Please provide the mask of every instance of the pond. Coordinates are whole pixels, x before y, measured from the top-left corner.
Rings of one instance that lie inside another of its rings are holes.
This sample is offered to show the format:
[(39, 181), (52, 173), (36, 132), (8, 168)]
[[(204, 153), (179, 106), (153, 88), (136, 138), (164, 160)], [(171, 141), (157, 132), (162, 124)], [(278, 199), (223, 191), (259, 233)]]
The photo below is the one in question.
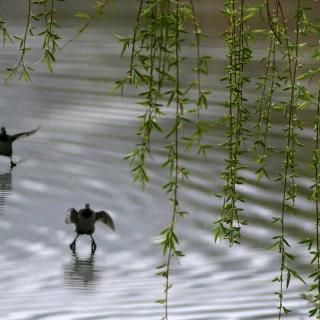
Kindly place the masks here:
[[(161, 248), (156, 244), (159, 232), (170, 220), (170, 205), (167, 194), (159, 187), (165, 180), (165, 171), (157, 166), (165, 157), (159, 135), (155, 137), (153, 148), (154, 155), (150, 165), (151, 184), (144, 190), (132, 182), (129, 165), (122, 159), (138, 141), (135, 133), (141, 108), (136, 104), (135, 90), (128, 88), (122, 96), (109, 94), (115, 81), (125, 75), (127, 57), (119, 58), (120, 46), (113, 33), (127, 35), (134, 18), (131, 1), (114, 2), (104, 21), (98, 21), (85, 33), (71, 43), (59, 55), (52, 75), (40, 64), (36, 64), (31, 84), (13, 80), (8, 84), (1, 83), (0, 107), (1, 111), (1, 126), (6, 126), (9, 134), (35, 128), (41, 124), (41, 129), (34, 135), (14, 143), (14, 159), (20, 162), (11, 172), (8, 158), (0, 158), (0, 318), (7, 320), (90, 320), (106, 319), (119, 320), (160, 319), (164, 308), (153, 301), (162, 297), (163, 279), (155, 276), (155, 267), (162, 263)], [(225, 155), (217, 145), (225, 139), (222, 127), (213, 127), (207, 139), (215, 147), (206, 158), (196, 158), (192, 153), (184, 157), (184, 161), (194, 174), (181, 191), (183, 208), (191, 213), (178, 223), (177, 229), (186, 257), (173, 262), (173, 287), (170, 291), (170, 320), (224, 320), (275, 319), (277, 302), (274, 292), (279, 288), (271, 281), (279, 269), (280, 259), (277, 252), (267, 250), (277, 232), (271, 218), (278, 215), (281, 201), (281, 187), (265, 180), (257, 185), (254, 174), (254, 166), (251, 161), (245, 175), (248, 182), (242, 189), (250, 201), (243, 208), (250, 225), (244, 227), (241, 245), (230, 249), (226, 243), (213, 243), (212, 222), (218, 218), (221, 201), (212, 194), (219, 190), (222, 181), (217, 177), (223, 168)], [(301, 194), (297, 202), (298, 214), (288, 219), (288, 239), (298, 253), (296, 265), (305, 277), (308, 273), (309, 256), (305, 247), (296, 243), (303, 239), (305, 233), (313, 230), (312, 204), (308, 200), (311, 174), (306, 166), (300, 174)], [(117, 231), (108, 230), (103, 224), (98, 225), (94, 236), (98, 247), (94, 255), (90, 251), (90, 237), (79, 237), (76, 253), (70, 252), (69, 245), (74, 237), (74, 227), (63, 223), (69, 207), (81, 208), (89, 202), (94, 209), (108, 211), (114, 219)], [(205, 43), (203, 50), (214, 55), (214, 74), (208, 78), (214, 93), (210, 98), (206, 118), (216, 120), (223, 112), (222, 102), (225, 98), (224, 84), (220, 82), (226, 60), (223, 40), (217, 35)], [(307, 288), (297, 281), (293, 281), (286, 295), (287, 306), (293, 311), (286, 319), (307, 319), (307, 302), (300, 297)], [(9, 26), (13, 32), (21, 33), (24, 20), (21, 10), (11, 10), (18, 1), (12, 1), (7, 10), (11, 18)], [(16, 62), (17, 46), (10, 44), (0, 52), (1, 71)], [(61, 32), (66, 39), (71, 38), (77, 23), (62, 15)], [(269, 163), (270, 170), (275, 177), (283, 160), (281, 154), (274, 154)], [(35, 62), (39, 59), (41, 40), (34, 39), (29, 59)], [(282, 145), (280, 121), (272, 134), (273, 143)], [(301, 139), (311, 150), (312, 130), (303, 130)], [(299, 152), (300, 163), (311, 161), (311, 152)], [(256, 93), (253, 85), (248, 94), (254, 100)], [(211, 31), (210, 16), (206, 17), (206, 25)], [(311, 119), (313, 115), (306, 113), (306, 119)]]

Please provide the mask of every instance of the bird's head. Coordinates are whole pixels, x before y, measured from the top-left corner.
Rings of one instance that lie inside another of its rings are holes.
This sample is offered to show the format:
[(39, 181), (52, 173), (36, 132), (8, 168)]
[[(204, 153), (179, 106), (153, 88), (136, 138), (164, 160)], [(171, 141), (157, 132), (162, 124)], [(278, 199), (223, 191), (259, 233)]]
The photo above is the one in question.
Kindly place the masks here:
[(85, 209), (90, 209), (90, 207), (89, 203), (86, 203), (85, 205)]
[(1, 134), (6, 134), (6, 130), (5, 127), (1, 127)]

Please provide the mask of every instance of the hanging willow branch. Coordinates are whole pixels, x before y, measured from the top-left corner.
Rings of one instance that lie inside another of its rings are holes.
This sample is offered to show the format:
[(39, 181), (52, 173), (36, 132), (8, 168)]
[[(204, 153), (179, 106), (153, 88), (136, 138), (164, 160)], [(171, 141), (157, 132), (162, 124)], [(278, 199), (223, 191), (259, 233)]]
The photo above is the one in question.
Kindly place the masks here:
[[(157, 118), (163, 113), (161, 110), (162, 104), (157, 103), (158, 98), (160, 97), (159, 78), (161, 76), (156, 68), (157, 64), (157, 59), (163, 48), (159, 46), (162, 38), (161, 20), (157, 14), (159, 9), (156, 1), (151, 1), (143, 6), (143, 2), (140, 1), (133, 38), (119, 38), (123, 43), (123, 53), (132, 43), (130, 67), (128, 73), (128, 78), (127, 78), (118, 83), (122, 88), (127, 81), (132, 82), (137, 86), (143, 86), (147, 89), (139, 94), (143, 99), (138, 103), (145, 107), (145, 112), (139, 117), (140, 121), (140, 126), (137, 131), (137, 135), (141, 137), (141, 141), (126, 158), (131, 162), (134, 176), (134, 181), (140, 181), (143, 187), (149, 180), (147, 172), (147, 159), (150, 152), (151, 136), (154, 129), (161, 133), (164, 131), (157, 122)], [(140, 25), (142, 19), (144, 19), (142, 23), (149, 26), (147, 29)]]
[(19, 43), (20, 57), (18, 63), (13, 66), (14, 67), (7, 68), (6, 72), (5, 81), (8, 82), (14, 75), (18, 73), (20, 78), (26, 80), (26, 81), (30, 81), (30, 77), (29, 72), (33, 70), (32, 68), (27, 65), (26, 59), (26, 55), (31, 49), (32, 48), (27, 46), (27, 38), (28, 34), (32, 34), (31, 19), (32, 11), (31, 13), (32, 4), (32, 0), (28, 0), (27, 15), (25, 29), (23, 34), (19, 36), (15, 36), (13, 37), (19, 41)]
[[(179, 190), (190, 173), (181, 163), (180, 154), (181, 145), (184, 141), (186, 149), (190, 140), (182, 136), (181, 132), (185, 124), (190, 124), (193, 120), (186, 118), (184, 109), (190, 106), (189, 92), (196, 91), (197, 97), (196, 106), (190, 110), (197, 110), (196, 124), (197, 128), (197, 138), (192, 137), (192, 143), (197, 144), (204, 150), (209, 147), (199, 144), (205, 131), (200, 118), (200, 108), (205, 107), (207, 103), (206, 96), (207, 92), (202, 89), (200, 75), (207, 73), (207, 57), (200, 55), (200, 39), (203, 35), (201, 31), (193, 2), (189, 0), (183, 1), (159, 0), (141, 1), (137, 2), (137, 16), (132, 36), (126, 38), (117, 36), (123, 46), (122, 55), (126, 50), (130, 50), (130, 62), (126, 79), (118, 80), (115, 87), (122, 90), (127, 83), (143, 89), (139, 95), (141, 99), (139, 103), (145, 111), (139, 116), (140, 124), (137, 130), (139, 142), (132, 151), (125, 158), (130, 161), (132, 167), (133, 179), (140, 182), (143, 187), (149, 180), (147, 165), (151, 158), (152, 136), (156, 133), (162, 137), (165, 144), (166, 159), (161, 165), (168, 170), (168, 178), (162, 187), (169, 195), (171, 206), (171, 217), (167, 227), (160, 232), (160, 243), (165, 261), (157, 269), (157, 274), (165, 279), (163, 298), (156, 301), (164, 305), (164, 319), (168, 319), (169, 309), (169, 290), (171, 286), (170, 276), (172, 268), (173, 258), (179, 258), (185, 254), (178, 248), (179, 240), (176, 231), (177, 218), (186, 214), (179, 206)], [(194, 32), (197, 54), (195, 71), (197, 78), (190, 83), (186, 89), (182, 88), (180, 77), (183, 59), (181, 45), (187, 43), (183, 37), (187, 32), (187, 26), (192, 22)], [(165, 131), (161, 125), (161, 118), (167, 115), (167, 108), (173, 108), (174, 105), (174, 117), (172, 125)]]
[(84, 31), (88, 29), (88, 28), (92, 23), (95, 20), (100, 16), (102, 16), (104, 13), (105, 8), (110, 1), (111, 3), (111, 0), (106, 0), (102, 2), (100, 1), (96, 1), (94, 14), (89, 15), (88, 13), (79, 11), (80, 12), (77, 12), (75, 16), (82, 19), (85, 19), (86, 21), (78, 30), (71, 39), (70, 39), (60, 48), (63, 49), (81, 35)]
[(60, 37), (54, 30), (55, 28), (59, 28), (59, 26), (55, 20), (55, 11), (56, 13), (55, 4), (55, 0), (51, 0), (51, 4), (49, 9), (47, 4), (48, 0), (43, 1), (44, 11), (38, 15), (39, 18), (44, 16), (45, 23), (44, 30), (38, 34), (43, 37), (43, 43), (42, 48), (44, 52), (42, 58), (39, 62), (44, 62), (51, 73), (53, 72), (53, 65), (55, 62), (55, 56), (56, 52), (59, 47), (58, 45), (58, 41)]
[(263, 176), (269, 178), (269, 175), (266, 166), (267, 155), (268, 151), (272, 151), (274, 148), (268, 144), (268, 134), (272, 128), (272, 118), (271, 116), (273, 104), (273, 99), (274, 93), (277, 87), (281, 87), (281, 82), (279, 78), (276, 57), (276, 53), (279, 48), (279, 46), (281, 39), (275, 34), (278, 34), (277, 27), (279, 16), (279, 4), (277, 0), (275, 3), (275, 7), (272, 13), (270, 11), (268, 0), (267, 1), (267, 9), (268, 15), (269, 25), (272, 25), (272, 31), (266, 30), (266, 36), (269, 37), (269, 45), (266, 57), (265, 57), (260, 61), (265, 62), (265, 71), (264, 75), (258, 78), (257, 88), (262, 90), (261, 96), (257, 99), (256, 104), (257, 105), (256, 112), (258, 120), (253, 126), (254, 144), (254, 148), (258, 154), (256, 161), (260, 167), (256, 171), (257, 178), (258, 182)]
[(13, 42), (12, 36), (9, 31), (8, 31), (6, 22), (3, 16), (5, 16), (4, 15), (2, 7), (3, 3), (4, 2), (0, 1), (0, 35), (2, 35), (2, 39), (3, 47), (5, 47), (7, 41)]
[(131, 54), (130, 65), (128, 73), (129, 81), (131, 85), (132, 82), (134, 64), (134, 60), (136, 55), (136, 45), (138, 34), (138, 33), (140, 30), (140, 20), (141, 12), (143, 4), (143, 0), (140, 0), (139, 3), (139, 7), (136, 19), (136, 23), (134, 27), (134, 34), (132, 40), (132, 45)]
[(278, 319), (281, 319), (284, 314), (288, 314), (291, 310), (284, 304), (284, 296), (285, 288), (289, 287), (292, 276), (304, 282), (297, 270), (289, 266), (290, 261), (295, 259), (295, 255), (289, 252), (290, 245), (287, 239), (286, 232), (286, 216), (291, 213), (295, 214), (295, 201), (297, 193), (297, 186), (294, 179), (297, 177), (296, 164), (296, 148), (300, 145), (297, 134), (297, 129), (301, 128), (301, 123), (296, 112), (302, 107), (299, 101), (301, 97), (300, 92), (301, 90), (297, 83), (297, 77), (300, 42), (301, 25), (303, 13), (301, 0), (298, 0), (295, 17), (296, 21), (294, 41), (291, 44), (286, 22), (284, 18), (281, 25), (277, 25), (277, 31), (283, 45), (284, 56), (287, 61), (288, 65), (286, 72), (288, 76), (284, 80), (284, 87), (285, 93), (289, 87), (290, 91), (288, 101), (277, 102), (276, 107), (284, 113), (287, 121), (287, 126), (283, 129), (286, 140), (286, 146), (284, 152), (283, 173), (280, 172), (278, 180), (282, 182), (283, 192), (281, 210), (281, 216), (273, 218), (274, 222), (280, 224), (280, 234), (274, 237), (274, 242), (273, 246), (279, 248), (280, 260), (280, 271), (279, 276), (274, 277), (274, 281), (279, 282), (279, 289), (276, 293), (279, 300), (278, 311)]
[(315, 252), (312, 248), (313, 244), (313, 239), (308, 240), (301, 243), (308, 243), (310, 253), (312, 257), (311, 264), (315, 265), (313, 272), (308, 276), (314, 280), (309, 290), (310, 292), (314, 292), (312, 302), (314, 306), (310, 309), (309, 313), (310, 317), (315, 315), (316, 319), (320, 319), (320, 211), (319, 207), (320, 191), (320, 83), (319, 86), (317, 100), (316, 116), (314, 121), (315, 141), (315, 148), (313, 154), (313, 160), (310, 166), (314, 169), (314, 174), (311, 199), (314, 201), (315, 205)]
[[(310, 317), (316, 316), (316, 319), (320, 319), (320, 211), (319, 203), (320, 195), (320, 82), (318, 81), (317, 93), (313, 96), (310, 92), (306, 90), (306, 96), (305, 100), (312, 105), (316, 105), (315, 115), (313, 124), (314, 130), (314, 138), (315, 142), (314, 145), (313, 158), (310, 165), (313, 170), (314, 175), (313, 178), (313, 182), (311, 186), (311, 198), (314, 202), (314, 213), (315, 225), (314, 236), (309, 237), (299, 243), (307, 244), (309, 253), (311, 257), (311, 261), (310, 264), (313, 265), (313, 270), (309, 277), (312, 281), (309, 287), (309, 293), (311, 293), (311, 298), (309, 299), (312, 304), (309, 313)], [(320, 27), (319, 23), (313, 23), (305, 12), (303, 12), (303, 22), (304, 32), (311, 35), (320, 36)], [(302, 81), (306, 79), (311, 83), (314, 77), (319, 76), (320, 72), (320, 67), (314, 67), (299, 75), (298, 79)], [(318, 64), (320, 60), (320, 46), (318, 42), (316, 45), (312, 47), (311, 55), (315, 62)]]
[(182, 106), (180, 100), (181, 91), (180, 86), (180, 35), (179, 27), (180, 29), (180, 3), (179, 0), (176, 3), (176, 32), (175, 55), (176, 81), (175, 94), (176, 101), (175, 102), (175, 114), (174, 137), (172, 144), (168, 146), (168, 156), (172, 159), (170, 165), (173, 169), (171, 174), (173, 179), (170, 187), (172, 195), (171, 202), (172, 200), (172, 218), (168, 228), (161, 234), (165, 237), (162, 241), (162, 245), (164, 249), (164, 254), (167, 255), (166, 262), (164, 266), (165, 278), (165, 287), (164, 291), (165, 295), (164, 297), (165, 311), (164, 320), (168, 320), (168, 294), (171, 286), (170, 281), (170, 276), (171, 260), (174, 255), (176, 257), (184, 255), (179, 251), (177, 251), (176, 246), (179, 242), (175, 232), (176, 218), (179, 211), (178, 193), (179, 183), (178, 177), (180, 168), (179, 165), (179, 136), (180, 118), (182, 111)]
[(225, 160), (225, 171), (220, 174), (225, 183), (222, 190), (223, 204), (221, 211), (221, 216), (219, 220), (215, 221), (215, 227), (214, 229), (215, 239), (222, 238), (228, 239), (230, 246), (239, 243), (241, 226), (248, 222), (239, 215), (243, 210), (238, 204), (246, 200), (236, 187), (244, 182), (244, 180), (240, 173), (246, 166), (241, 162), (240, 157), (245, 151), (243, 147), (243, 143), (248, 137), (248, 132), (246, 125), (249, 119), (249, 112), (246, 106), (246, 100), (243, 95), (245, 84), (251, 80), (245, 75), (244, 70), (245, 65), (250, 61), (252, 52), (249, 46), (251, 35), (250, 29), (247, 23), (250, 18), (254, 16), (258, 9), (257, 7), (245, 7), (245, 1), (229, 0), (225, 2), (225, 9), (224, 13), (227, 17), (228, 21), (228, 27), (225, 36), (228, 52), (229, 63), (227, 67), (227, 77), (222, 80), (227, 80), (227, 88), (229, 92), (229, 98), (225, 105), (228, 110), (228, 114), (223, 117), (221, 122), (226, 128), (226, 135), (229, 139), (221, 145), (226, 149), (229, 158)]
[(208, 128), (210, 125), (210, 123), (201, 117), (201, 113), (202, 109), (207, 109), (208, 105), (207, 96), (212, 92), (207, 90), (203, 90), (202, 80), (202, 76), (208, 74), (208, 62), (212, 57), (207, 55), (202, 55), (200, 49), (202, 38), (208, 36), (204, 34), (200, 28), (199, 20), (197, 16), (194, 1), (190, 0), (190, 4), (191, 14), (193, 26), (193, 31), (195, 39), (194, 44), (196, 48), (196, 66), (193, 70), (196, 74), (196, 79), (191, 82), (190, 86), (187, 90), (194, 88), (196, 91), (196, 98), (195, 107), (188, 111), (196, 115), (195, 127), (193, 132), (190, 137), (184, 137), (185, 145), (185, 150), (190, 151), (193, 146), (196, 145), (198, 150), (197, 149), (197, 153), (206, 156), (207, 152), (212, 146), (208, 144), (203, 143), (203, 139), (204, 135), (208, 132)]
[[(197, 94), (196, 107), (191, 109), (191, 113), (196, 110), (196, 132), (191, 138), (193, 144), (199, 144), (199, 149), (203, 153), (210, 147), (200, 143), (206, 129), (200, 118), (200, 109), (207, 106), (206, 92), (202, 88), (200, 74), (207, 74), (207, 65), (208, 57), (200, 55), (200, 39), (205, 35), (201, 32), (193, 1), (152, 0), (147, 2), (142, 1), (138, 2), (136, 22), (132, 36), (128, 38), (118, 37), (123, 45), (122, 53), (131, 46), (130, 65), (127, 78), (117, 81), (116, 85), (121, 91), (126, 83), (131, 83), (138, 87), (146, 88), (139, 94), (142, 99), (139, 103), (145, 110), (140, 117), (140, 125), (137, 131), (137, 136), (141, 139), (132, 152), (125, 157), (131, 162), (134, 181), (140, 181), (143, 186), (150, 180), (147, 171), (147, 162), (150, 158), (152, 135), (155, 131), (163, 135), (166, 142), (165, 148), (167, 156), (161, 167), (168, 168), (169, 177), (162, 187), (169, 195), (172, 209), (170, 223), (160, 233), (164, 261), (157, 269), (157, 274), (164, 278), (164, 296), (156, 301), (164, 305), (164, 314), (163, 319), (169, 319), (169, 291), (171, 287), (171, 274), (173, 259), (181, 257), (185, 254), (178, 248), (179, 240), (176, 230), (177, 219), (187, 213), (179, 207), (179, 190), (190, 173), (181, 163), (180, 155), (181, 141), (182, 137), (180, 133), (185, 123), (192, 122), (184, 114), (185, 106), (190, 104), (188, 95), (190, 91), (195, 90)], [(180, 75), (182, 65), (181, 45), (186, 40), (181, 37), (187, 33), (186, 28), (190, 20), (193, 25), (197, 55), (195, 72), (197, 77), (184, 91), (181, 84)], [(159, 118), (167, 115), (163, 106), (171, 107), (175, 108), (173, 126), (166, 131), (160, 126)], [(187, 150), (190, 142), (189, 138), (183, 137)]]

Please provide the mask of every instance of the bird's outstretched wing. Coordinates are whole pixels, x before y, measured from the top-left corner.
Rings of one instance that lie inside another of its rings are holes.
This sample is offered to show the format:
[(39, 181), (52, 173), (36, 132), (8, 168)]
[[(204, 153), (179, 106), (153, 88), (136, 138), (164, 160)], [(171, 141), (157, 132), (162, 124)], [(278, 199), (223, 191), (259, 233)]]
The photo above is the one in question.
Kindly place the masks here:
[(72, 223), (76, 223), (78, 218), (78, 214), (77, 210), (73, 209), (75, 208), (71, 208), (67, 211), (68, 213), (65, 219), (65, 223), (68, 224)]
[(109, 214), (107, 212), (103, 211), (100, 211), (96, 212), (96, 221), (98, 221), (98, 220), (102, 222), (108, 226), (113, 230), (115, 230), (115, 228), (113, 220)]
[(10, 136), (11, 140), (14, 141), (18, 139), (23, 137), (27, 137), (35, 133), (39, 130), (41, 126), (37, 127), (36, 129), (29, 131), (18, 133)]

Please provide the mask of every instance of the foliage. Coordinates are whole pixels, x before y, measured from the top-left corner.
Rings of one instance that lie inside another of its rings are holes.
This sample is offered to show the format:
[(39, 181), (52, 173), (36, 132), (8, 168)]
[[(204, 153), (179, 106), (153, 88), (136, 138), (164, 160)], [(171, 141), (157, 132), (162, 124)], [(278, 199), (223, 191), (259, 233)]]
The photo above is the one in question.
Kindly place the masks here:
[(249, 44), (251, 33), (248, 22), (258, 8), (246, 6), (244, 1), (227, 0), (225, 4), (225, 8), (224, 13), (228, 20), (228, 27), (224, 35), (228, 50), (228, 58), (229, 62), (226, 68), (227, 77), (222, 79), (227, 81), (227, 87), (229, 94), (229, 98), (225, 105), (227, 109), (225, 116), (221, 119), (221, 123), (226, 127), (225, 131), (227, 139), (222, 145), (228, 153), (228, 157), (225, 161), (225, 168), (220, 177), (225, 181), (222, 190), (223, 203), (221, 211), (221, 218), (215, 222), (214, 234), (216, 239), (222, 237), (228, 239), (231, 247), (235, 243), (239, 243), (241, 226), (247, 223), (245, 219), (239, 217), (240, 213), (243, 209), (237, 204), (245, 201), (243, 195), (238, 192), (237, 185), (243, 184), (244, 180), (240, 173), (245, 167), (241, 162), (240, 157), (245, 151), (242, 146), (244, 141), (248, 138), (248, 131), (245, 126), (249, 119), (249, 112), (246, 105), (246, 99), (244, 95), (245, 84), (251, 80), (245, 75), (245, 65), (250, 61), (252, 54)]
[[(207, 107), (207, 96), (208, 92), (201, 87), (201, 75), (208, 73), (207, 62), (209, 57), (200, 54), (200, 40), (205, 35), (201, 32), (193, 1), (185, 1), (153, 0), (146, 2), (140, 0), (138, 4), (136, 23), (132, 36), (125, 38), (118, 36), (123, 45), (122, 54), (129, 48), (131, 57), (127, 78), (117, 81), (116, 88), (123, 90), (124, 85), (128, 83), (142, 88), (140, 105), (144, 108), (144, 113), (139, 117), (141, 125), (136, 132), (141, 142), (125, 157), (132, 164), (133, 179), (140, 182), (144, 186), (149, 180), (147, 169), (148, 160), (152, 152), (151, 144), (154, 131), (163, 136), (167, 157), (161, 167), (168, 169), (168, 179), (162, 188), (170, 195), (169, 199), (172, 205), (171, 217), (168, 225), (160, 233), (160, 242), (165, 260), (157, 269), (157, 274), (165, 278), (164, 297), (156, 301), (165, 305), (165, 311), (163, 319), (168, 319), (168, 292), (171, 287), (170, 276), (172, 261), (173, 257), (179, 258), (185, 254), (178, 249), (179, 241), (175, 228), (178, 216), (183, 216), (187, 213), (181, 209), (179, 203), (179, 189), (190, 173), (188, 169), (182, 165), (180, 152), (183, 143), (186, 150), (190, 150), (193, 146), (198, 145), (198, 153), (205, 154), (210, 145), (202, 143), (203, 134), (207, 131), (205, 122), (201, 118), (201, 109)], [(188, 32), (188, 21), (193, 25), (194, 43), (196, 50), (196, 66), (194, 70), (196, 77), (185, 89), (181, 84), (180, 75), (184, 58), (182, 52), (188, 40), (184, 37)], [(196, 114), (194, 133), (189, 137), (183, 137), (181, 132), (184, 126), (192, 121), (186, 114), (186, 108), (191, 115)], [(166, 116), (168, 107), (174, 108), (174, 118), (170, 128), (166, 130), (161, 127), (159, 119)], [(195, 106), (192, 105), (189, 95), (192, 91), (196, 91), (196, 97)]]
[[(27, 0), (27, 12), (24, 32), (20, 35), (11, 35), (6, 26), (6, 22), (0, 15), (0, 32), (2, 33), (3, 41), (3, 45), (4, 47), (7, 41), (17, 40), (19, 43), (20, 56), (17, 63), (11, 67), (7, 68), (5, 79), (7, 83), (13, 76), (17, 75), (20, 80), (31, 81), (30, 73), (33, 69), (27, 59), (27, 54), (33, 49), (28, 44), (28, 39), (37, 36), (39, 36), (43, 38), (42, 46), (43, 54), (39, 62), (44, 62), (51, 74), (53, 71), (53, 66), (56, 60), (56, 53), (70, 43), (89, 27), (90, 24), (98, 17), (103, 15), (105, 7), (112, 0), (106, 0), (102, 2), (98, 0), (94, 2), (94, 12), (90, 14), (80, 11), (75, 13), (75, 17), (86, 20), (85, 22), (77, 31), (74, 36), (70, 39), (60, 48), (59, 43), (60, 37), (56, 31), (60, 27), (55, 18), (57, 9), (56, 6), (58, 1), (62, 2), (65, 0)], [(43, 29), (38, 33), (39, 28)]]
[[(20, 75), (20, 79), (23, 79), (29, 82), (30, 78), (29, 72), (34, 69), (30, 68), (26, 61), (26, 55), (32, 48), (27, 46), (27, 38), (28, 34), (33, 35), (31, 23), (32, 13), (31, 9), (32, 5), (32, 0), (28, 0), (27, 9), (27, 13), (26, 24), (24, 32), (22, 35), (15, 35), (14, 38), (19, 41), (20, 58), (17, 63), (13, 67), (7, 68), (6, 81), (10, 80), (14, 75), (18, 73)], [(5, 43), (6, 36), (4, 38), (3, 43)], [(6, 35), (6, 31), (5, 34)]]
[[(271, 152), (280, 152), (283, 159), (280, 170), (273, 183), (282, 189), (279, 211), (272, 217), (278, 233), (273, 237), (270, 247), (276, 249), (279, 255), (279, 273), (272, 279), (278, 287), (276, 294), (278, 301), (278, 320), (290, 312), (286, 302), (286, 291), (293, 278), (305, 281), (294, 266), (295, 255), (287, 236), (287, 221), (289, 216), (299, 214), (296, 209), (296, 199), (299, 191), (297, 182), (298, 172), (297, 151), (303, 147), (298, 134), (304, 125), (300, 119), (303, 111), (307, 108), (315, 108), (314, 125), (314, 144), (313, 157), (310, 164), (313, 171), (310, 199), (314, 202), (314, 236), (305, 239), (300, 242), (306, 244), (311, 258), (310, 264), (313, 269), (309, 277), (311, 281), (309, 291), (311, 298), (310, 316), (320, 320), (320, 226), (319, 222), (320, 168), (320, 90), (319, 73), (320, 47), (319, 43), (320, 31), (319, 20), (311, 21), (307, 1), (301, 0), (292, 1), (295, 13), (292, 19), (280, 0), (259, 0), (254, 5), (244, 0), (225, 0), (223, 11), (227, 27), (223, 35), (227, 51), (227, 66), (222, 80), (225, 84), (227, 95), (224, 105), (225, 113), (218, 123), (224, 127), (226, 140), (221, 144), (226, 156), (224, 169), (221, 174), (222, 184), (219, 196), (222, 200), (220, 215), (214, 222), (213, 231), (215, 240), (226, 239), (230, 246), (241, 243), (241, 230), (250, 220), (242, 207), (247, 198), (240, 192), (241, 186), (246, 183), (243, 172), (246, 168), (244, 161), (250, 151), (255, 156), (257, 181), (273, 178), (268, 169), (268, 158)], [(201, 29), (196, 0), (136, 0), (136, 19), (130, 36), (115, 35), (122, 44), (121, 55), (129, 54), (129, 63), (127, 75), (115, 83), (115, 90), (124, 90), (128, 84), (138, 89), (141, 109), (140, 122), (136, 132), (139, 142), (125, 158), (130, 162), (133, 179), (144, 187), (150, 180), (148, 166), (153, 154), (153, 137), (162, 137), (166, 158), (162, 165), (168, 176), (162, 188), (167, 193), (171, 206), (167, 226), (161, 230), (159, 243), (163, 253), (163, 260), (157, 268), (157, 275), (164, 278), (163, 297), (156, 301), (164, 305), (164, 320), (169, 319), (169, 290), (172, 285), (171, 275), (174, 258), (178, 259), (184, 255), (180, 248), (180, 240), (176, 227), (180, 218), (187, 214), (181, 207), (180, 191), (191, 172), (184, 164), (182, 155), (194, 149), (199, 156), (206, 156), (212, 147), (204, 139), (213, 120), (202, 117), (202, 110), (208, 107), (209, 88), (203, 86), (211, 56), (203, 55), (201, 51), (202, 40), (207, 37)], [(61, 38), (58, 33), (56, 0), (26, 0), (27, 9), (24, 29), (22, 35), (11, 35), (2, 10), (0, 16), (0, 32), (3, 38), (3, 47), (10, 41), (18, 41), (19, 55), (17, 63), (7, 69), (6, 82), (16, 75), (29, 82), (32, 68), (27, 58), (31, 48), (29, 44), (30, 37), (42, 37), (42, 55), (41, 60), (52, 73)], [(75, 16), (85, 21), (74, 36), (60, 48), (64, 48), (85, 31), (96, 18), (102, 16), (111, 0), (94, 1), (94, 13), (78, 11)], [(254, 55), (253, 40), (262, 36), (268, 41), (268, 48), (260, 62), (265, 72), (256, 78), (251, 78), (247, 70)], [(284, 146), (272, 146), (269, 136), (273, 129), (273, 123), (281, 117)], [(181, 75), (186, 65), (184, 53), (192, 47), (193, 79), (185, 85)], [(259, 95), (253, 104), (247, 96), (247, 90), (254, 82)], [(302, 52), (313, 59), (315, 67), (306, 69), (301, 58)], [(187, 126), (193, 128), (191, 135), (185, 137), (183, 129)], [(261, 26), (257, 28), (256, 23), (258, 16)], [(165, 119), (169, 126), (163, 125)]]

